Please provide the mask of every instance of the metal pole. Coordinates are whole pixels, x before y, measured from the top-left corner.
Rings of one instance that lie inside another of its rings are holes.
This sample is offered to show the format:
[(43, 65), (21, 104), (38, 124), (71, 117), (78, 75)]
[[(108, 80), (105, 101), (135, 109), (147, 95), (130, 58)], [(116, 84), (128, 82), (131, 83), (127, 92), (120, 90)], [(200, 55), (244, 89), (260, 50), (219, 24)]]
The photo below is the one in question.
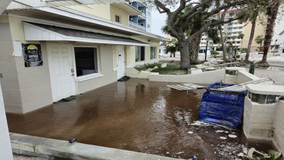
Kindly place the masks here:
[(208, 42), (208, 38), (207, 40), (205, 52), (205, 62), (207, 59), (207, 54)]
[[(5, 111), (4, 103), (3, 98), (2, 90), (1, 85), (1, 81), (0, 84), (0, 151), (1, 159), (9, 160), (13, 160), (13, 157), (11, 145), (9, 133), (6, 116)], [(0, 79), (2, 78), (2, 74), (0, 72)]]
[(274, 57), (276, 50), (276, 46), (277, 38), (275, 41), (274, 50), (273, 57)]

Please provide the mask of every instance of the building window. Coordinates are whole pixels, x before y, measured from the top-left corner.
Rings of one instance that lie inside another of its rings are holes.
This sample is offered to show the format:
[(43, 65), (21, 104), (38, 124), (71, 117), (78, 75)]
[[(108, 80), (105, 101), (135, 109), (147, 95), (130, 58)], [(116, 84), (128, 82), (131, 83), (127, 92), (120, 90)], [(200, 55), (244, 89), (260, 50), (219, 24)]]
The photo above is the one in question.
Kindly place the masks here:
[(239, 29), (242, 29), (242, 27), (239, 27)]
[(120, 16), (116, 15), (115, 16), (115, 22), (121, 23), (120, 22)]
[(156, 59), (156, 47), (151, 47), (150, 50), (150, 59)]
[(136, 46), (135, 49), (135, 61), (137, 62), (146, 60), (145, 59), (145, 47)]
[(255, 102), (261, 104), (270, 104), (277, 103), (277, 102), (279, 98), (279, 96), (273, 95), (268, 95), (256, 94), (249, 92), (248, 93), (249, 100), (250, 98), (252, 102)]
[(98, 63), (97, 52), (97, 48), (90, 48), (76, 47), (74, 48), (75, 52), (75, 61), (76, 65), (77, 77), (90, 74), (97, 73), (98, 73)]

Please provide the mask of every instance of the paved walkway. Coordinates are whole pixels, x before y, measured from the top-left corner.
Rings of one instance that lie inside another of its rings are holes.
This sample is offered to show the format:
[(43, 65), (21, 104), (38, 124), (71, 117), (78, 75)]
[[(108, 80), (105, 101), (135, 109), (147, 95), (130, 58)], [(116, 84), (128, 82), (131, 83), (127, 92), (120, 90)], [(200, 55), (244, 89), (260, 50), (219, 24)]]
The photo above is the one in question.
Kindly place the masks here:
[(13, 156), (14, 160), (49, 160), (47, 158), (37, 157), (31, 157), (16, 155)]

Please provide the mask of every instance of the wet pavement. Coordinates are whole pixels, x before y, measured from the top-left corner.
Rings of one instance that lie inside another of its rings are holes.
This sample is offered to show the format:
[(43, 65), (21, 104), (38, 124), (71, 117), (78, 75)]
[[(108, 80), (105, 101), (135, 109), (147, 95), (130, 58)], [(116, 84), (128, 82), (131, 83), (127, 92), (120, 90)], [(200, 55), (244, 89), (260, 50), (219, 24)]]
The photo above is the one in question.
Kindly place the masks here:
[(264, 142), (248, 141), (243, 134), (241, 129), (231, 130), (198, 123), (194, 123), (198, 118), (199, 105), (203, 94), (205, 90), (185, 91), (178, 91), (167, 87), (166, 85), (174, 83), (149, 82), (148, 80), (135, 79), (131, 79), (126, 82), (113, 83), (95, 90), (80, 95), (77, 99), (69, 102), (60, 102), (24, 115), (7, 113), (7, 119), (10, 132), (20, 133), (29, 135), (66, 140), (76, 138), (78, 142), (141, 152), (180, 158), (192, 158), (194, 154), (201, 160), (206, 159), (210, 160), (229, 159), (235, 159), (236, 155), (241, 152), (245, 152), (252, 146), (262, 150), (274, 148), (270, 143)]

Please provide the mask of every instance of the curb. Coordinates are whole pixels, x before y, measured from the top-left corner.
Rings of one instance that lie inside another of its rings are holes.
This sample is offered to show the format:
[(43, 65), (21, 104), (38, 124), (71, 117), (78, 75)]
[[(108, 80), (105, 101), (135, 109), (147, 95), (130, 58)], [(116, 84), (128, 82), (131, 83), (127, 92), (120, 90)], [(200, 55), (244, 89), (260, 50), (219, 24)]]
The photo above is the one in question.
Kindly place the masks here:
[(148, 154), (137, 152), (119, 149), (98, 146), (80, 143), (77, 142), (72, 144), (67, 141), (39, 137), (20, 134), (14, 133), (10, 133), (10, 137), (13, 151), (14, 153), (19, 154), (31, 156), (50, 157), (55, 157), (71, 159), (78, 160), (122, 160), (120, 159), (129, 160), (176, 160), (178, 159), (156, 155)]

